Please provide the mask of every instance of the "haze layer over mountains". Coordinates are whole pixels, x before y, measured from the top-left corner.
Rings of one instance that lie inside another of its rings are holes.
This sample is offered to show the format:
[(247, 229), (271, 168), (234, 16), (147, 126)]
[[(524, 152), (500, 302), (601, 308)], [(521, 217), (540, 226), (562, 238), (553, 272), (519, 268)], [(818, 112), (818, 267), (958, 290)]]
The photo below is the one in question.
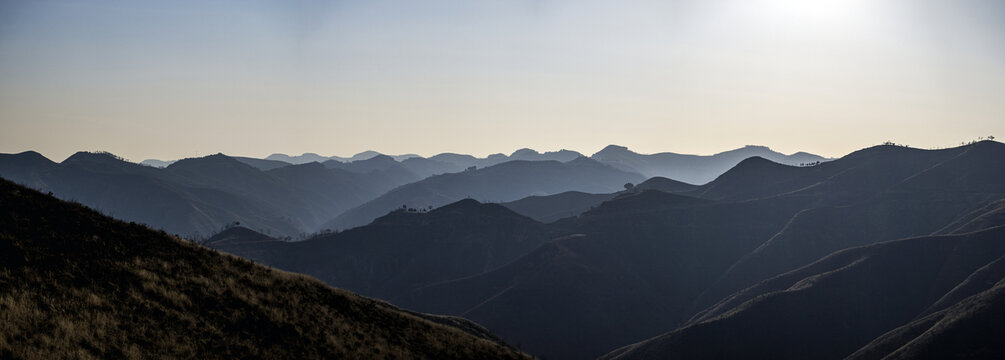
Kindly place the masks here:
[[(143, 223), (176, 234), (193, 237), (208, 236), (235, 222), (264, 233), (292, 237), (327, 229), (342, 230), (366, 224), (389, 211), (403, 206), (421, 209), (441, 206), (467, 197), (486, 202), (509, 202), (533, 195), (551, 195), (567, 191), (609, 193), (623, 189), (624, 183), (639, 183), (648, 177), (675, 174), (691, 179), (696, 173), (710, 179), (742, 160), (742, 155), (761, 156), (792, 164), (826, 160), (820, 157), (799, 154), (786, 156), (761, 147), (751, 146), (711, 156), (678, 155), (670, 153), (640, 156), (621, 147), (611, 146), (590, 158), (569, 150), (541, 153), (528, 149), (517, 150), (509, 156), (498, 154), (483, 158), (457, 154), (440, 154), (426, 159), (412, 155), (388, 156), (370, 151), (348, 158), (327, 158), (312, 153), (293, 157), (276, 153), (264, 159), (215, 155), (166, 162), (151, 160), (136, 165), (111, 154), (80, 152), (57, 164), (32, 151), (16, 154), (0, 154), (0, 176), (65, 199), (74, 200), (121, 219)], [(699, 162), (702, 170), (691, 170)]]
[[(410, 162), (432, 159), (377, 156), (346, 162), (331, 159), (262, 169), (275, 160), (254, 159), (260, 163), (219, 155), (178, 161), (163, 169), (128, 163), (105, 154), (78, 154), (57, 165), (32, 152), (0, 157), (0, 174), (64, 197), (72, 191), (101, 190), (85, 199), (100, 211), (125, 218), (135, 212), (154, 220), (189, 209), (213, 209), (214, 217), (188, 216), (225, 229), (201, 241), (203, 245), (275, 268), (312, 276), (328, 285), (389, 302), (395, 309), (460, 317), (485, 327), (468, 333), (486, 340), (488, 348), (461, 348), (494, 356), (518, 356), (496, 338), (534, 356), (552, 359), (623, 359), (710, 358), (831, 359), (1001, 358), (1005, 353), (1005, 214), (1005, 143), (982, 141), (950, 149), (924, 150), (892, 145), (869, 147), (835, 160), (822, 161), (800, 155), (742, 156), (743, 152), (762, 153), (766, 148), (748, 147), (708, 157), (668, 154), (640, 155), (612, 146), (590, 157), (517, 159), (490, 164), (461, 163), (458, 172), (421, 177)], [(683, 181), (672, 174), (710, 174), (713, 161), (734, 162), (706, 182)], [(294, 230), (334, 228), (300, 241), (290, 241), (278, 225)], [(451, 325), (464, 330), (482, 328), (457, 319)], [(23, 211), (18, 204), (10, 218), (28, 220)], [(39, 194), (27, 201), (56, 205)], [(33, 251), (17, 250), (11, 264)], [(161, 202), (150, 196), (152, 192), (174, 200)], [(47, 214), (35, 220), (45, 232)], [(33, 243), (18, 242), (16, 249), (34, 248)], [(128, 242), (117, 241), (111, 248), (129, 248)], [(164, 255), (143, 255), (170, 264)], [(9, 185), (9, 193), (31, 191)], [(273, 218), (288, 211), (300, 217)], [(165, 277), (177, 272), (163, 264)], [(774, 160), (798, 161), (794, 167)], [(93, 240), (84, 249), (101, 248)]]

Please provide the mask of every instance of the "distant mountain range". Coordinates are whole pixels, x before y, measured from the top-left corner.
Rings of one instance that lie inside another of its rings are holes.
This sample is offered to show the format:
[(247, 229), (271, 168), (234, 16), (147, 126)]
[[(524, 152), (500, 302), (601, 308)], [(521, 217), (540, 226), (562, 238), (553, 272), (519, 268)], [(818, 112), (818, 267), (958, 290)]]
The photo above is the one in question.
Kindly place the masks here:
[(465, 198), (470, 198), (484, 202), (509, 202), (533, 195), (549, 195), (569, 191), (595, 192), (608, 193), (623, 189), (624, 184), (645, 180), (641, 175), (622, 171), (584, 157), (580, 157), (567, 162), (515, 160), (484, 168), (432, 176), (416, 182), (401, 186), (373, 200), (347, 211), (321, 226), (322, 229), (346, 229), (367, 224), (376, 218), (398, 208), (424, 209), (441, 206)]
[(312, 163), (261, 170), (237, 159), (220, 154), (178, 161), (165, 168), (156, 168), (130, 163), (105, 153), (78, 153), (59, 163), (55, 163), (33, 152), (18, 154), (0, 154), (0, 176), (27, 186), (49, 192), (60, 198), (77, 201), (124, 220), (139, 222), (174, 233), (190, 236), (197, 234), (209, 235), (217, 232), (226, 225), (237, 222), (261, 231), (290, 236), (311, 231), (324, 222), (352, 207), (363, 203), (391, 189), (414, 179), (414, 175), (400, 177), (387, 173), (358, 173)]
[(273, 160), (232, 157), (220, 154), (176, 161), (162, 169), (130, 163), (111, 154), (79, 152), (60, 163), (55, 163), (34, 152), (0, 155), (0, 176), (53, 194), (58, 197), (77, 201), (124, 220), (139, 222), (174, 233), (189, 236), (214, 234), (228, 224), (239, 223), (264, 233), (293, 237), (323, 229), (345, 229), (365, 224), (404, 204), (423, 209), (470, 197), (485, 201), (509, 201), (532, 195), (546, 195), (569, 191), (613, 192), (628, 182), (642, 181), (642, 176), (611, 168), (588, 159), (561, 152), (541, 154), (529, 150), (515, 152), (511, 158), (539, 159), (548, 158), (572, 159), (563, 163), (555, 160), (513, 160), (486, 167), (468, 167), (460, 172), (422, 178), (403, 163), (383, 155), (347, 162), (331, 160), (292, 165)]
[(800, 165), (811, 164), (832, 160), (820, 156), (803, 152), (798, 152), (791, 155), (785, 155), (774, 151), (767, 147), (761, 146), (749, 146), (708, 156), (681, 154), (667, 152), (647, 155), (633, 152), (622, 146), (611, 145), (594, 154), (591, 158), (620, 169), (639, 173), (649, 177), (664, 177), (692, 184), (704, 184), (712, 180), (741, 161), (751, 157), (760, 157), (776, 163), (788, 165)]
[[(413, 311), (464, 316), (532, 355), (553, 359), (720, 358), (796, 359), (958, 357), (1001, 358), (1005, 351), (999, 340), (1005, 331), (1005, 161), (1005, 145), (989, 140), (949, 149), (923, 150), (891, 145), (875, 146), (827, 162), (806, 154), (783, 155), (758, 146), (708, 156), (642, 155), (612, 146), (589, 158), (567, 151), (542, 154), (528, 149), (482, 159), (455, 154), (399, 159), (379, 154), (295, 165), (272, 159), (235, 158), (220, 154), (174, 162), (163, 169), (133, 164), (106, 153), (79, 153), (58, 164), (32, 152), (0, 155), (0, 176), (88, 205), (107, 214), (177, 232), (177, 228), (215, 234), (204, 245), (281, 269), (308, 274), (334, 286), (377, 297)], [(493, 339), (486, 330), (461, 320), (418, 316), (455, 325), (482, 339)], [(290, 234), (330, 228), (304, 241), (290, 242)], [(1, 260), (20, 262), (22, 250), (4, 251)], [(44, 232), (52, 218), (52, 214), (38, 217)], [(85, 239), (91, 248), (107, 234)], [(30, 200), (47, 205), (56, 200)]]
[(504, 343), (482, 327), (461, 318), (415, 313), (325, 285), (315, 279), (279, 271), (228, 255), (224, 255), (140, 225), (113, 220), (83, 206), (59, 200), (0, 179), (0, 290), (3, 294), (3, 322), (0, 327), (0, 358), (9, 359), (132, 358), (183, 359), (353, 359), (376, 358), (438, 359), (526, 359), (530, 357)]
[[(646, 177), (664, 177), (692, 184), (705, 184), (746, 158), (757, 156), (777, 163), (789, 165), (805, 165), (832, 160), (817, 155), (801, 152), (788, 155), (776, 152), (765, 146), (750, 146), (706, 156), (673, 153), (639, 154), (617, 145), (609, 145), (589, 158), (625, 171), (640, 174)], [(380, 156), (386, 156), (401, 164), (422, 179), (433, 175), (460, 172), (473, 166), (477, 168), (486, 167), (514, 160), (567, 162), (586, 155), (570, 150), (563, 150), (542, 153), (532, 149), (523, 148), (515, 151), (508, 156), (500, 153), (481, 158), (463, 154), (443, 153), (427, 158), (415, 154), (397, 155), (386, 155), (373, 151), (365, 151), (348, 158), (335, 156), (327, 157), (312, 153), (293, 156), (276, 153), (265, 158), (269, 163), (256, 162), (254, 158), (234, 157), (240, 161), (267, 171), (281, 163), (292, 164), (301, 164), (313, 162), (326, 163), (350, 163)], [(175, 161), (148, 159), (140, 164), (156, 167), (166, 167)]]
[[(221, 208), (195, 226), (188, 225), (195, 220), (173, 218), (156, 221), (145, 218), (129, 218), (183, 234), (206, 233), (207, 229), (218, 229), (226, 223), (241, 222), (253, 228), (289, 236), (328, 229), (345, 229), (366, 224), (384, 214), (403, 205), (419, 208), (437, 207), (467, 197), (490, 202), (510, 202), (529, 196), (547, 196), (570, 191), (598, 194), (589, 199), (573, 200), (570, 195), (554, 204), (552, 213), (543, 215), (535, 205), (535, 211), (526, 211), (529, 207), (514, 204), (514, 209), (543, 221), (553, 221), (565, 216), (577, 215), (620, 190), (625, 183), (637, 183), (652, 177), (662, 178), (683, 185), (706, 183), (746, 158), (756, 156), (782, 164), (807, 165), (829, 160), (818, 156), (804, 153), (785, 155), (760, 146), (750, 146), (709, 156), (664, 153), (645, 155), (634, 153), (624, 147), (611, 145), (589, 158), (600, 164), (614, 168), (595, 173), (573, 172), (583, 166), (567, 166), (547, 178), (525, 165), (519, 166), (509, 165), (489, 171), (484, 169), (512, 161), (569, 163), (585, 156), (577, 152), (566, 150), (542, 153), (531, 149), (520, 149), (508, 155), (495, 154), (482, 158), (461, 154), (446, 153), (424, 158), (413, 154), (389, 156), (373, 151), (363, 152), (348, 158), (323, 156), (311, 153), (294, 156), (276, 153), (264, 159), (232, 157), (236, 161), (267, 172), (298, 164), (302, 166), (317, 162), (330, 169), (345, 170), (357, 178), (365, 178), (365, 187), (358, 183), (332, 184), (333, 187), (346, 186), (362, 188), (354, 199), (339, 199), (308, 214), (292, 210), (302, 208), (294, 198), (273, 199), (272, 205), (281, 205), (279, 209), (242, 210), (252, 206), (243, 204), (231, 209), (229, 204), (243, 201), (255, 203), (255, 199), (237, 199), (208, 205)], [(120, 211), (118, 205), (92, 203), (113, 214), (137, 214), (131, 209)], [(168, 168), (177, 161), (146, 160), (140, 164)], [(0, 175), (20, 181), (26, 178), (40, 178), (36, 175), (19, 173), (5, 174), (0, 171)], [(200, 213), (201, 206), (189, 206), (191, 214), (182, 214), (188, 217), (207, 217)], [(327, 188), (324, 182), (312, 181), (308, 188), (315, 190)], [(87, 199), (89, 194), (71, 193), (66, 195)], [(298, 178), (291, 182), (306, 186), (305, 180)], [(283, 171), (308, 176), (304, 171)], [(563, 165), (540, 165), (543, 169)], [(230, 191), (222, 186), (215, 186), (216, 190)], [(259, 219), (244, 213), (259, 213)], [(54, 191), (59, 196), (64, 196), (65, 191)], [(557, 208), (563, 200), (568, 206)]]
[[(958, 350), (1002, 356), (997, 340), (1005, 331), (1001, 316), (1002, 299), (1005, 209), (1005, 144), (987, 141), (951, 149), (923, 150), (887, 145), (864, 149), (835, 160), (809, 166), (789, 166), (758, 157), (744, 159), (708, 183), (698, 186), (659, 177), (613, 192), (560, 192), (497, 205), (463, 201), (426, 212), (399, 210), (354, 230), (324, 235), (304, 242), (245, 241), (237, 230), (211, 246), (268, 264), (310, 274), (336, 286), (344, 286), (413, 310), (465, 316), (533, 354), (551, 359), (704, 357), (713, 358), (893, 358), (921, 353), (946, 354)], [(514, 209), (549, 224), (517, 215)], [(610, 167), (590, 159), (593, 167)]]

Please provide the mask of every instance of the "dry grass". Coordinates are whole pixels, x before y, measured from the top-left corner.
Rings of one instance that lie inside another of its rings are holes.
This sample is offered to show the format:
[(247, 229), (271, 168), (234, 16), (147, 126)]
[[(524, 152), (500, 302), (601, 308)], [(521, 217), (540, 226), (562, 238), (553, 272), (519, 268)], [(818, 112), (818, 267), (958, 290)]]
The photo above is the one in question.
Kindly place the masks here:
[(336, 358), (414, 359), (419, 358), (523, 358), (523, 354), (487, 338), (474, 336), (455, 327), (435, 323), (380, 302), (329, 287), (312, 278), (270, 269), (246, 260), (212, 251), (139, 225), (117, 222), (79, 205), (63, 202), (5, 181), (0, 186), (0, 330), (0, 358), (42, 359), (169, 358), (313, 359)]

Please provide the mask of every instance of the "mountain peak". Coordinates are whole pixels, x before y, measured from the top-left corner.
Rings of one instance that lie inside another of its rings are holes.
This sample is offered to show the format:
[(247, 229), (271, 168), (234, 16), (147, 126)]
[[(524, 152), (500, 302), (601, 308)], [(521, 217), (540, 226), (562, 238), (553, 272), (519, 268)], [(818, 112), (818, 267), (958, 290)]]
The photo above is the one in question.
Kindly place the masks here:
[(15, 154), (3, 154), (3, 155), (20, 159), (23, 161), (41, 163), (53, 163), (53, 162), (41, 154), (35, 151), (30, 150)]
[(256, 169), (253, 167), (243, 163), (234, 158), (220, 153), (215, 154), (202, 157), (190, 158), (181, 159), (167, 166), (166, 169), (172, 170), (187, 169), (213, 169), (232, 168), (237, 167), (241, 168)]
[(598, 154), (603, 153), (619, 153), (630, 152), (630, 151), (627, 147), (618, 145), (617, 145), (612, 144), (607, 146), (600, 151), (599, 150)]
[(396, 162), (393, 157), (387, 155), (379, 154), (379, 153), (374, 156), (364, 159), (352, 161), (355, 163), (364, 162)]
[(436, 211), (459, 210), (465, 210), (474, 209), (483, 206), (484, 204), (474, 199), (470, 198), (466, 198), (435, 209)]
[(384, 155), (380, 153), (372, 150), (368, 150), (356, 154), (351, 157), (349, 161), (356, 161), (367, 160), (378, 156), (382, 156)]
[(540, 155), (541, 153), (535, 150), (528, 148), (522, 148), (513, 152), (510, 156), (512, 158), (516, 157), (535, 156)]
[(117, 156), (109, 152), (100, 151), (94, 152), (81, 151), (72, 155), (63, 161), (64, 164), (83, 163), (100, 163), (111, 164), (128, 163), (125, 159)]

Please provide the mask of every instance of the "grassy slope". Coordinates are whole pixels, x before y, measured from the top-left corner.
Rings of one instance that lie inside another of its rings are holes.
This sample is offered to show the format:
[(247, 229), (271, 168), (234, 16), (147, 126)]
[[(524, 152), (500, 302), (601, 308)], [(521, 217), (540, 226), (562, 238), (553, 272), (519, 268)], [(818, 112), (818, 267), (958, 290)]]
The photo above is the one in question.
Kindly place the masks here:
[(203, 248), (139, 225), (123, 223), (76, 204), (67, 203), (5, 181), (0, 181), (0, 340), (0, 358), (50, 359), (55, 358), (298, 358), (519, 358), (524, 356), (486, 337), (479, 337), (458, 328), (402, 311), (392, 306), (329, 287), (312, 278), (282, 272)]

